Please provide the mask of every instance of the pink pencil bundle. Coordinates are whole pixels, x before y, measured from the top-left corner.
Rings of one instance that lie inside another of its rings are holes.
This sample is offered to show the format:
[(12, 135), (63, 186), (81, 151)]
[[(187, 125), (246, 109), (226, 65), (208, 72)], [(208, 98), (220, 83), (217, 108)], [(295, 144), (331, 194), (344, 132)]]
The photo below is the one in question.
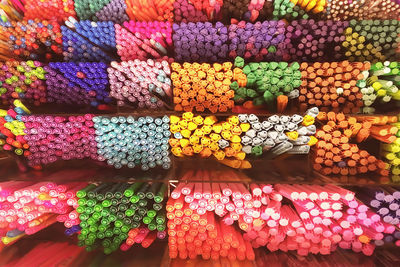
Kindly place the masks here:
[[(21, 237), (25, 234), (31, 235), (41, 230), (58, 221), (67, 221), (73, 211), (77, 204), (77, 200), (75, 196), (76, 191), (84, 187), (86, 183), (70, 183), (58, 185), (51, 182), (44, 182), (40, 183), (14, 181), (8, 182), (0, 183), (0, 233), (2, 237), (2, 242), (6, 244), (13, 242), (16, 238)], [(75, 217), (71, 223), (80, 224)]]
[(32, 154), (27, 157), (29, 165), (34, 167), (52, 163), (60, 159), (67, 160), (89, 158), (97, 160), (97, 144), (95, 140), (95, 130), (93, 127), (92, 114), (86, 114), (83, 116), (71, 116), (67, 117), (55, 116), (23, 116), (22, 119), (25, 123), (25, 133), (24, 138), (30, 146), (29, 150)]
[(171, 72), (167, 61), (156, 61), (149, 59), (142, 61), (136, 59), (119, 63), (115, 62), (111, 62), (111, 66), (107, 69), (111, 90), (110, 95), (116, 99), (119, 106), (123, 106), (127, 104), (133, 105), (139, 108), (149, 108), (154, 109), (164, 107), (166, 103), (171, 103), (172, 93), (170, 75)]
[[(251, 222), (253, 219), (253, 214), (254, 210), (251, 193), (248, 190), (242, 183), (227, 183), (211, 182), (211, 177), (218, 177), (222, 180), (224, 179), (220, 172), (206, 171), (201, 170), (196, 172), (192, 171), (187, 172), (182, 178), (182, 180), (190, 179), (190, 177), (194, 177), (194, 179), (202, 179), (202, 182), (198, 182), (180, 183), (173, 191), (171, 195), (171, 199), (180, 199), (182, 196), (186, 207), (187, 206), (201, 215), (204, 214), (208, 211), (214, 211), (215, 214), (222, 218), (222, 221), (227, 225), (231, 225), (236, 221), (244, 221)], [(223, 173), (232, 179), (240, 181), (241, 177), (235, 172), (228, 171)], [(210, 180), (210, 183), (205, 182)]]
[[(275, 191), (282, 196), (292, 201), (293, 205), (282, 205), (271, 196), (267, 196), (269, 201), (260, 200), (263, 205), (261, 209), (261, 220), (255, 219), (252, 224), (240, 227), (247, 232), (244, 236), (246, 240), (250, 240), (253, 247), (267, 246), (270, 251), (283, 250), (281, 251), (296, 250), (299, 255), (315, 254), (329, 254), (338, 247), (345, 249), (351, 249), (356, 252), (362, 252), (366, 255), (371, 255), (376, 247), (371, 241), (380, 240), (384, 237), (383, 233), (391, 233), (395, 232), (395, 227), (383, 222), (379, 216), (369, 210), (367, 206), (356, 199), (353, 192), (333, 185), (320, 186), (316, 185), (287, 185), (277, 184), (271, 191), (271, 195)], [(252, 185), (253, 202), (263, 196), (263, 187)]]
[(166, 60), (172, 63), (172, 59), (168, 58), (167, 54), (169, 49), (172, 45), (172, 30), (170, 22), (149, 22), (145, 24), (145, 22), (137, 22), (131, 21), (129, 22), (125, 22), (123, 25), (115, 24), (117, 53), (121, 58), (122, 61), (132, 60), (136, 59), (145, 60), (149, 58), (160, 60)]

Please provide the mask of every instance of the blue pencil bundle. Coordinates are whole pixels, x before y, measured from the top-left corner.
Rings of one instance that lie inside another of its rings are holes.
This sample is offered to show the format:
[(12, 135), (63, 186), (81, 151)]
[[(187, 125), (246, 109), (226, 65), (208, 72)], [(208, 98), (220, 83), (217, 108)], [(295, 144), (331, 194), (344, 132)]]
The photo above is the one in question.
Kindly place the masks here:
[(85, 63), (59, 62), (57, 63), (49, 63), (49, 65), (43, 68), (49, 73), (46, 75), (46, 79), (48, 102), (51, 102), (59, 104), (68, 104), (89, 105), (100, 108), (102, 104), (108, 104), (113, 100), (109, 97), (108, 88), (107, 64), (103, 63), (87, 62)]
[(92, 61), (104, 61), (108, 62), (113, 60), (112, 54), (115, 54), (116, 45), (114, 24), (111, 22), (95, 22), (85, 21), (77, 22), (75, 19), (71, 18), (66, 23), (67, 26), (61, 26), (63, 37), (62, 36), (63, 44), (63, 53), (65, 61), (83, 62)]

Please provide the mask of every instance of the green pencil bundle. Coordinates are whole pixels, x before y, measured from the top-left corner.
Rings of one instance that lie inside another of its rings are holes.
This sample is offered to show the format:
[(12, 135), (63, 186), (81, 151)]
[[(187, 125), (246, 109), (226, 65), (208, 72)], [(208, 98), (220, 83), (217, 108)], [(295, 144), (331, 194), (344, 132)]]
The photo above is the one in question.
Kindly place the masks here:
[(139, 243), (144, 247), (150, 246), (156, 238), (163, 239), (166, 235), (166, 221), (165, 212), (163, 209), (167, 186), (163, 183), (149, 183), (103, 183), (98, 185), (92, 184), (77, 192), (76, 194), (79, 199), (76, 211), (79, 214), (81, 230), (78, 236), (78, 246), (86, 246), (86, 250), (91, 251), (101, 246), (106, 254), (113, 252), (119, 248), (124, 251), (128, 250), (135, 243)]
[(361, 88), (361, 91), (363, 95), (363, 101), (364, 105), (363, 109), (363, 113), (371, 113), (375, 112), (375, 103), (384, 104), (395, 101), (395, 104), (400, 106), (400, 62), (392, 62), (386, 61), (384, 62), (379, 62), (372, 64), (370, 70), (362, 72), (364, 78), (357, 82), (357, 86)]
[(300, 66), (297, 62), (290, 63), (284, 62), (265, 62), (244, 64), (244, 59), (240, 57), (236, 57), (235, 62), (235, 67), (239, 68), (246, 77), (243, 82), (239, 77), (238, 81), (233, 82), (230, 86), (235, 92), (234, 100), (236, 104), (241, 104), (248, 100), (252, 100), (252, 104), (255, 106), (267, 105), (273, 112), (276, 108), (276, 99), (281, 95), (286, 95), (289, 99), (298, 97), (299, 91), (296, 89), (302, 84)]

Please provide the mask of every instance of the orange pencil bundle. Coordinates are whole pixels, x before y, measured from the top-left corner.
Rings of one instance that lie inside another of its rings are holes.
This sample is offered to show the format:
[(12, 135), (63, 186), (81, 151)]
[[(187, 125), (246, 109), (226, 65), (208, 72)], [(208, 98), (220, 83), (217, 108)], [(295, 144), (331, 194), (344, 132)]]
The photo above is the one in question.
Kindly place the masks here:
[(180, 64), (175, 62), (171, 64), (172, 71), (171, 78), (173, 86), (174, 102), (176, 111), (195, 111), (202, 112), (208, 109), (213, 113), (220, 112), (225, 112), (233, 108), (234, 103), (233, 99), (234, 95), (234, 91), (230, 89), (234, 74), (232, 70), (232, 62), (225, 62), (221, 64), (215, 63), (211, 65), (207, 63), (186, 63)]
[[(385, 136), (379, 136), (379, 126), (374, 126), (365, 116), (355, 117), (346, 116), (342, 113), (327, 112), (329, 113), (320, 112), (317, 118), (325, 124), (316, 132), (316, 138), (319, 140), (315, 147), (314, 154), (314, 169), (325, 175), (335, 174), (346, 175), (353, 175), (370, 172), (375, 172), (383, 176), (389, 175), (388, 166), (383, 161), (379, 160), (374, 156), (369, 154), (366, 150), (360, 149), (356, 143), (360, 143), (366, 140), (370, 135), (375, 138), (382, 141), (387, 137)], [(387, 130), (381, 129), (385, 134)]]
[(24, 19), (28, 20), (29, 19), (39, 19), (54, 20), (59, 22), (63, 22), (71, 16), (76, 17), (76, 13), (74, 7), (74, 1), (72, 0), (25, 0), (25, 8)]
[(363, 104), (362, 97), (359, 87), (356, 86), (358, 80), (360, 80), (363, 76), (361, 72), (370, 68), (370, 62), (363, 63), (359, 62), (353, 62), (343, 61), (341, 62), (329, 62), (301, 63), (300, 68), (302, 75), (302, 83), (300, 89), (299, 101), (301, 110), (305, 110), (311, 106), (317, 106), (322, 111), (329, 111), (349, 113), (357, 113)]
[(150, 0), (125, 0), (127, 7), (126, 12), (131, 20), (140, 21), (173, 21), (173, 4), (174, 0), (162, 0), (158, 1)]

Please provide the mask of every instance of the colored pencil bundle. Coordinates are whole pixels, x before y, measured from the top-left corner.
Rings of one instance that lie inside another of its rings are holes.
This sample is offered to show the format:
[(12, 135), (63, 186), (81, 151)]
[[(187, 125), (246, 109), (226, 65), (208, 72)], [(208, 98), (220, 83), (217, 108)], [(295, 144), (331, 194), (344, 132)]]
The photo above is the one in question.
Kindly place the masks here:
[[(282, 18), (287, 19), (300, 19), (298, 18), (305, 19), (309, 19), (309, 15), (304, 11), (309, 11), (313, 8), (308, 9), (306, 8), (307, 4), (305, 4), (304, 9), (300, 8), (303, 7), (303, 3), (309, 2), (311, 1), (302, 1), (302, 5), (296, 5), (298, 1), (296, 0), (274, 0), (273, 3), (273, 8), (274, 8), (272, 13), (274, 21)], [(316, 4), (316, 1), (311, 2)]]
[(399, 58), (395, 50), (398, 46), (400, 29), (398, 20), (364, 20), (360, 21), (352, 20), (349, 23), (349, 27), (344, 31), (345, 39), (342, 45), (345, 50), (345, 56), (351, 61), (363, 61), (367, 60), (372, 62), (383, 61), (388, 59), (395, 60)]
[(96, 16), (98, 21), (111, 21), (114, 23), (122, 24), (124, 22), (129, 20), (129, 18), (126, 12), (126, 8), (127, 8), (125, 1), (126, 0), (112, 0), (100, 10), (96, 12)]
[(201, 115), (195, 116), (190, 112), (186, 112), (180, 117), (174, 115), (170, 116), (170, 130), (173, 135), (169, 140), (171, 151), (176, 157), (194, 156), (197, 154), (203, 158), (207, 158), (213, 156), (219, 161), (234, 168), (251, 168), (250, 162), (244, 161), (245, 155), (242, 151), (241, 139), (240, 135), (250, 129), (250, 123), (241, 123), (237, 116), (230, 116), (226, 121), (220, 121), (214, 116), (201, 117)]
[(220, 11), (222, 6), (223, 0), (208, 1), (196, 0), (175, 0), (173, 4), (174, 10), (173, 8), (174, 14), (174, 21), (179, 23), (180, 22), (186, 22), (184, 23), (193, 22), (198, 22), (213, 21), (221, 18), (221, 14)]
[(356, 82), (364, 76), (361, 72), (370, 69), (370, 62), (363, 63), (359, 62), (355, 62), (351, 63), (346, 60), (341, 62), (322, 63), (318, 62), (312, 63), (301, 63), (300, 68), (302, 75), (302, 81), (299, 99), (301, 111), (307, 109), (305, 108), (316, 105), (322, 111), (332, 111), (336, 112), (341, 111), (345, 113), (357, 113), (363, 104), (362, 98), (362, 94)]
[(98, 185), (92, 184), (77, 192), (76, 195), (79, 199), (78, 206), (74, 212), (79, 217), (81, 230), (78, 236), (78, 246), (86, 246), (87, 251), (94, 250), (101, 245), (107, 255), (119, 248), (124, 251), (129, 250), (136, 242), (146, 248), (150, 246), (156, 238), (162, 239), (166, 237), (166, 222), (165, 213), (162, 209), (167, 187), (164, 183), (135, 183), (131, 184), (127, 183), (105, 183)]
[(59, 216), (68, 216), (73, 206), (77, 204), (77, 200), (75, 196), (76, 191), (84, 186), (86, 183), (68, 183), (59, 185), (49, 182), (36, 183), (30, 182), (14, 181), (0, 183), (0, 215), (0, 231), (1, 241), (6, 245), (14, 242), (26, 235), (32, 235), (56, 222)]
[(114, 24), (111, 22), (95, 22), (85, 21), (77, 22), (75, 19), (71, 18), (66, 23), (67, 26), (61, 26), (63, 37), (63, 53), (65, 61), (83, 62), (90, 61), (112, 61), (114, 57), (111, 53), (115, 52), (116, 42)]
[[(229, 86), (234, 90), (235, 94), (234, 98), (235, 104), (243, 104), (243, 106), (248, 105), (244, 102), (251, 101), (253, 106), (259, 106), (266, 105), (269, 110), (274, 110), (277, 108), (279, 112), (283, 112), (289, 99), (297, 98), (299, 93), (297, 89), (302, 83), (301, 78), (300, 65), (296, 62), (289, 64), (285, 62), (265, 62), (244, 64), (244, 60), (240, 57), (236, 57), (234, 64), (235, 67), (234, 72), (234, 77), (235, 81)], [(277, 98), (282, 101), (277, 105)]]
[[(247, 188), (241, 182), (249, 181), (249, 178), (243, 174), (232, 170), (217, 171), (213, 170), (199, 170), (195, 171), (191, 170), (184, 173), (180, 179), (182, 182), (178, 184), (171, 194), (171, 198), (176, 200), (176, 202), (180, 202), (179, 198), (184, 196), (184, 205), (202, 215), (206, 214), (206, 212), (213, 212), (220, 217), (223, 218), (223, 222), (227, 225), (231, 225), (238, 220), (239, 224), (244, 221), (248, 221), (256, 215), (252, 202), (251, 194)], [(218, 181), (230, 180), (233, 183), (223, 183)], [(200, 182), (192, 181), (190, 180), (200, 180)]]
[(139, 0), (126, 0), (127, 7), (126, 12), (131, 20), (142, 21), (168, 21), (173, 22), (173, 4), (174, 0), (160, 0), (162, 1), (147, 0), (143, 1)]
[(383, 161), (378, 159), (367, 151), (359, 148), (356, 143), (361, 143), (370, 136), (380, 141), (384, 142), (394, 138), (391, 134), (382, 136), (376, 132), (380, 127), (376, 127), (377, 123), (372, 120), (375, 118), (381, 122), (381, 118), (377, 116), (360, 116), (354, 117), (346, 116), (342, 113), (327, 112), (329, 113), (320, 112), (317, 118), (325, 124), (321, 128), (317, 130), (316, 137), (318, 140), (314, 154), (314, 163), (313, 168), (325, 175), (335, 174), (339, 174), (344, 176), (370, 172), (375, 172), (382, 176), (389, 176), (388, 166)]
[[(140, 22), (136, 22), (136, 27), (134, 21), (125, 22), (123, 26), (115, 24), (115, 30), (118, 54), (122, 60), (130, 60), (139, 59), (144, 61), (150, 58), (161, 60), (168, 60), (167, 54), (167, 50), (171, 44), (171, 29), (169, 23), (159, 22), (153, 22), (153, 25), (158, 24), (152, 30), (150, 25), (146, 26), (143, 24), (139, 26)], [(142, 30), (144, 26), (147, 32), (143, 33)]]
[(60, 159), (65, 160), (90, 158), (94, 160), (98, 160), (95, 137), (95, 131), (92, 120), (93, 115), (87, 114), (83, 116), (71, 116), (67, 117), (38, 115), (40, 116), (23, 116), (22, 120), (25, 124), (26, 129), (23, 131), (27, 134), (23, 137), (29, 146), (30, 155), (27, 156), (29, 166), (34, 167), (39, 167), (56, 161)]
[(162, 59), (168, 59), (167, 55), (172, 44), (172, 28), (170, 22), (160, 22), (156, 21), (152, 22), (137, 22), (130, 20), (132, 21), (126, 22), (122, 25), (115, 25), (116, 33), (116, 38), (118, 53), (122, 60), (131, 60), (135, 59), (146, 60), (149, 58)]
[[(375, 107), (379, 107), (379, 104), (384, 104), (389, 102), (392, 100), (396, 101), (396, 105), (400, 99), (400, 63), (394, 62), (384, 61), (386, 62), (379, 62), (372, 64), (371, 68), (367, 71), (362, 72), (363, 78), (357, 82), (357, 86), (361, 88), (361, 92), (363, 95), (363, 101), (364, 105), (363, 109), (363, 113), (372, 113), (375, 111)], [(379, 102), (374, 105), (377, 98)]]
[(126, 104), (132, 104), (139, 108), (148, 108), (155, 109), (164, 107), (166, 101), (167, 105), (172, 94), (170, 75), (170, 69), (167, 61), (155, 62), (149, 58), (147, 61), (141, 61), (137, 60), (119, 63), (111, 61), (111, 65), (107, 70), (111, 86), (110, 96), (116, 99), (119, 106), (123, 106)]
[(62, 54), (62, 38), (63, 34), (61, 32), (60, 25), (55, 22), (50, 22), (45, 20), (41, 21), (26, 20), (19, 22), (0, 22), (0, 40), (2, 40), (1, 51), (1, 58), (8, 60), (12, 58), (23, 60), (33, 60), (48, 61), (56, 59), (60, 55)]
[(190, 22), (188, 23), (173, 24), (173, 31), (172, 39), (174, 43), (175, 51), (175, 60), (179, 62), (186, 61), (213, 62), (218, 62), (227, 59), (228, 49), (228, 28), (220, 22), (213, 24), (209, 22), (200, 22), (194, 23)]
[(37, 61), (24, 61), (20, 62), (16, 61), (8, 61), (3, 63), (0, 62), (0, 97), (4, 105), (11, 104), (14, 99), (23, 99), (27, 102), (33, 103), (36, 105), (47, 102), (46, 101), (45, 72), (43, 64)]
[[(267, 206), (264, 216), (268, 220), (265, 226), (261, 225), (252, 226), (263, 234), (263, 239), (253, 240), (253, 245), (257, 247), (266, 243), (269, 250), (274, 251), (279, 249), (284, 251), (297, 250), (298, 254), (303, 255), (320, 253), (327, 254), (339, 247), (343, 249), (351, 249), (355, 252), (362, 252), (366, 255), (371, 255), (375, 247), (372, 241), (383, 239), (385, 233), (393, 233), (395, 228), (381, 220), (378, 215), (370, 211), (367, 206), (363, 204), (354, 197), (354, 193), (339, 187), (331, 185), (320, 186), (316, 185), (275, 185), (275, 189), (279, 194), (293, 202), (294, 210), (291, 206), (277, 204), (272, 200), (266, 198)], [(255, 232), (249, 231), (246, 238), (254, 238)], [(261, 188), (255, 187), (256, 191), (261, 193)], [(275, 218), (271, 215), (275, 215), (278, 209), (278, 214)], [(272, 211), (267, 208), (271, 207)]]
[(243, 152), (256, 156), (261, 156), (266, 152), (267, 157), (273, 158), (285, 153), (292, 154), (308, 154), (310, 150), (310, 146), (314, 145), (317, 141), (313, 135), (316, 133), (316, 128), (314, 124), (314, 119), (319, 113), (318, 108), (314, 108), (307, 111), (304, 116), (297, 115), (289, 116), (282, 116), (274, 115), (262, 120), (254, 114), (239, 114), (238, 116), (241, 123), (249, 123), (251, 128), (241, 137), (242, 149)]
[[(221, 201), (228, 201), (229, 209), (235, 209), (234, 201), (243, 205), (242, 193), (251, 197), (242, 184), (233, 184), (231, 188), (225, 184), (211, 183), (213, 184), (205, 184), (199, 183), (186, 185), (182, 183), (174, 190), (178, 195), (169, 199), (167, 203), (168, 232), (169, 238), (168, 242), (170, 258), (193, 259), (200, 255), (205, 259), (211, 259), (216, 260), (221, 257), (227, 257), (232, 260), (254, 260), (254, 252), (249, 242), (244, 240), (241, 234), (237, 231), (233, 225), (227, 225), (224, 221), (231, 217), (228, 215), (223, 219), (221, 219), (222, 215), (228, 213), (222, 209), (222, 213), (217, 218), (211, 210), (214, 205), (217, 212), (217, 206), (224, 206)], [(211, 197), (215, 193), (220, 197), (218, 203)], [(228, 195), (234, 191), (235, 195)], [(244, 212), (244, 208), (237, 208)], [(213, 199), (215, 204), (210, 204)], [(199, 206), (195, 210), (193, 206)]]
[(47, 102), (61, 104), (67, 104), (90, 105), (100, 109), (105, 106), (103, 105), (112, 102), (107, 89), (109, 84), (106, 68), (107, 70), (107, 65), (101, 62), (99, 63), (72, 63), (59, 62), (55, 63), (49, 63), (49, 65), (44, 67), (44, 70), (48, 73), (45, 75), (47, 88)]
[(4, 110), (0, 109), (0, 150), (12, 152), (19, 156), (23, 155), (26, 156), (30, 154), (27, 150), (29, 146), (23, 137), (24, 135), (25, 125), (20, 116), (30, 114), (30, 111), (22, 104), (20, 100), (14, 100), (13, 104), (15, 107), (8, 110)]
[(24, 9), (25, 7), (24, 18), (25, 20), (32, 19), (51, 20), (55, 20), (61, 23), (68, 19), (71, 16), (76, 17), (74, 6), (74, 0), (40, 0), (42, 1), (34, 0), (25, 0)]
[(347, 0), (343, 1), (337, 0), (327, 0), (326, 14), (325, 15), (327, 19), (342, 20), (347, 20), (354, 19), (361, 20), (384, 19), (396, 19), (400, 16), (399, 9), (399, 2), (395, 3), (395, 1), (388, 0), (374, 1), (367, 0), (359, 1), (351, 1)]
[(104, 8), (109, 4), (111, 0), (97, 0), (93, 2), (92, 0), (74, 0), (74, 5), (76, 13), (79, 19), (82, 20), (90, 19), (96, 21), (97, 19), (96, 13), (100, 11)]
[(253, 60), (257, 61), (266, 60), (273, 60), (280, 59), (283, 53), (285, 34), (285, 25), (283, 21), (268, 21), (252, 23), (246, 23), (244, 20), (239, 22), (230, 24), (228, 30), (229, 42), (230, 40), (229, 49), (229, 58), (235, 58), (238, 56), (243, 57), (247, 60)]
[(341, 45), (345, 38), (343, 33), (345, 29), (350, 23), (346, 21), (316, 21), (311, 19), (309, 20), (296, 20), (291, 22), (286, 28), (286, 38), (285, 40), (287, 52), (283, 57), (283, 60), (288, 61), (303, 61), (307, 62), (318, 61), (331, 61), (332, 59), (337, 60), (342, 58), (344, 53)]
[[(395, 182), (400, 181), (400, 123), (398, 122), (391, 125), (385, 125), (382, 127), (377, 127), (377, 131), (387, 131), (382, 133), (388, 135), (392, 133), (396, 136), (396, 139), (389, 137), (394, 141), (391, 143), (381, 144), (381, 155), (386, 163), (389, 164), (390, 172), (392, 176), (392, 180)], [(396, 131), (397, 128), (397, 133)]]
[(171, 77), (174, 97), (173, 101), (175, 105), (174, 109), (177, 111), (185, 111), (187, 112), (195, 110), (202, 113), (206, 108), (213, 113), (220, 112), (225, 112), (232, 108), (234, 103), (232, 99), (234, 96), (234, 91), (230, 89), (230, 87), (234, 73), (232, 71), (232, 62), (216, 63), (212, 65), (205, 63), (186, 63), (180, 64), (175, 62), (170, 65), (172, 70)]
[(164, 169), (169, 169), (171, 164), (169, 156), (169, 148), (168, 141), (171, 134), (169, 130), (169, 118), (165, 116), (161, 118), (154, 118), (149, 116), (136, 118), (130, 117), (94, 117), (93, 120), (96, 132), (97, 152), (100, 161), (106, 161), (108, 165), (111, 165), (118, 169), (124, 167), (133, 168), (140, 165), (142, 170), (146, 170), (160, 166)]
[(356, 196), (361, 199), (367, 205), (380, 216), (384, 222), (394, 225), (398, 225), (400, 222), (400, 193), (399, 188), (390, 186), (383, 186), (379, 187), (358, 188), (359, 194)]

